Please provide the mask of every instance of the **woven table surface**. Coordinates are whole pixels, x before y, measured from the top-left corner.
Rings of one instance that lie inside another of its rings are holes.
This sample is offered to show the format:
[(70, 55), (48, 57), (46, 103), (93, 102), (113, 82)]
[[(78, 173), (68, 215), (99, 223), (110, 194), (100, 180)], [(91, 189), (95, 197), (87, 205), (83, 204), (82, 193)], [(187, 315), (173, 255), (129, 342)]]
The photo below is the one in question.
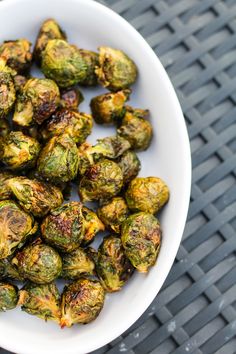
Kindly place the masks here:
[[(111, 343), (93, 353), (161, 354), (173, 353), (178, 354), (208, 354), (212, 353), (223, 354), (236, 353), (236, 185), (236, 29), (236, 0), (102, 0), (101, 2), (120, 14), (140, 32), (157, 54), (169, 74), (182, 106), (191, 142), (193, 174), (191, 201), (187, 223), (181, 245), (171, 271), (161, 291), (147, 310), (137, 322), (118, 338)], [(0, 348), (0, 354), (9, 353)]]

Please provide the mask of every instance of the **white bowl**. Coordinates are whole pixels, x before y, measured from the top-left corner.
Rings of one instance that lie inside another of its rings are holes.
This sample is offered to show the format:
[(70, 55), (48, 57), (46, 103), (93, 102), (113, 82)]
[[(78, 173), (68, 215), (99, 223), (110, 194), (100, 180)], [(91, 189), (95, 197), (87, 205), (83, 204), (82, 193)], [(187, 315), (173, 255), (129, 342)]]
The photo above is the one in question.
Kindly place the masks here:
[[(75, 326), (70, 329), (61, 329), (52, 323), (46, 323), (17, 309), (0, 314), (0, 346), (14, 352), (25, 354), (77, 354), (90, 352), (104, 345), (114, 339), (131, 326), (142, 314), (150, 304), (157, 294), (169, 272), (179, 247), (186, 219), (189, 202), (191, 178), (191, 163), (188, 137), (184, 120), (180, 106), (174, 90), (168, 77), (160, 62), (150, 47), (134, 28), (114, 12), (96, 2), (85, 0), (41, 0), (37, 1), (27, 0), (7, 0), (0, 3), (0, 41), (25, 37), (34, 42), (37, 32), (42, 21), (50, 17), (55, 18), (66, 31), (70, 42), (76, 44), (80, 47), (95, 50), (100, 45), (106, 45), (123, 50), (134, 59), (139, 69), (139, 78), (133, 89), (133, 94), (129, 104), (143, 108), (149, 108), (151, 112), (151, 119), (155, 134), (151, 147), (145, 152), (139, 154), (142, 162), (141, 176), (161, 176), (169, 186), (171, 193), (170, 201), (161, 214), (160, 218), (163, 230), (163, 241), (160, 253), (156, 264), (147, 275), (137, 274), (132, 278), (122, 291), (108, 296), (103, 310), (97, 320), (87, 326)], [(93, 142), (96, 137), (110, 135), (114, 128), (96, 127), (91, 138)], [(85, 111), (89, 111), (88, 102), (92, 96), (105, 90), (101, 89), (93, 90), (83, 90), (87, 101), (80, 107)]]

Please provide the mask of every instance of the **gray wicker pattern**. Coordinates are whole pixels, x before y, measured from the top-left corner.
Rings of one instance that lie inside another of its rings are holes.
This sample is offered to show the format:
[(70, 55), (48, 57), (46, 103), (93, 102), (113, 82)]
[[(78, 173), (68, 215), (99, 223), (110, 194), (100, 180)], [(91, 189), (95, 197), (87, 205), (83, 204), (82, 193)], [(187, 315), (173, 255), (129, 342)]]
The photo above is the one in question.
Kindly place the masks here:
[[(119, 353), (136, 354), (185, 354), (232, 354), (236, 352), (236, 175), (236, 0), (103, 0), (102, 2), (123, 16), (143, 35), (158, 55), (169, 74), (179, 97), (185, 116), (191, 143), (193, 166), (193, 180), (191, 202), (186, 229), (175, 263), (161, 291), (148, 309), (136, 323), (118, 338), (111, 343), (93, 353), (98, 354), (106, 353), (113, 354)], [(0, 349), (0, 354), (8, 353)]]

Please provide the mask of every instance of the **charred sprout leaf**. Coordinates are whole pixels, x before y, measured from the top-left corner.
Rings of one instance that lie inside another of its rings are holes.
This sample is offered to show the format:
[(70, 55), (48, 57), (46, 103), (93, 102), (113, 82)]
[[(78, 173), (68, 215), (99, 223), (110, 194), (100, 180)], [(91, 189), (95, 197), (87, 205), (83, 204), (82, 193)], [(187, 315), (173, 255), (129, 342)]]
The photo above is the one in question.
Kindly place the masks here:
[(131, 90), (127, 89), (126, 90), (115, 92), (117, 93), (108, 93), (97, 96), (92, 99), (90, 103), (91, 111), (96, 123), (101, 124), (113, 124), (118, 122), (122, 120), (122, 119), (125, 114), (125, 108), (124, 104), (129, 98)]
[(84, 236), (82, 243), (83, 246), (85, 246), (92, 242), (94, 239), (97, 233), (101, 231), (104, 231), (105, 229), (104, 225), (98, 217), (96, 213), (88, 208), (83, 206), (82, 211), (84, 219), (84, 225), (85, 229)]
[(74, 324), (80, 323), (85, 324), (95, 320), (101, 311), (103, 307), (105, 298), (105, 293), (103, 288), (99, 282), (95, 280), (91, 280), (86, 278), (82, 278), (65, 287), (62, 296), (62, 310), (61, 327), (70, 327)]
[(9, 114), (12, 109), (15, 102), (16, 96), (16, 94), (13, 80), (13, 76), (17, 73), (6, 65), (6, 60), (2, 58), (0, 58), (0, 118), (4, 118), (5, 117)]
[(16, 93), (22, 93), (25, 85), (27, 81), (27, 78), (24, 76), (20, 75), (16, 75), (16, 77), (15, 75), (13, 79), (14, 81), (14, 85)]
[(161, 231), (159, 221), (151, 214), (143, 212), (139, 212), (134, 214), (130, 216), (123, 222), (122, 226), (121, 239), (126, 255), (129, 259), (133, 266), (140, 272), (147, 272), (151, 266), (155, 264), (159, 251), (161, 243)]
[(62, 262), (61, 258), (57, 252), (51, 247), (47, 245), (40, 243), (42, 244), (34, 244), (26, 246), (22, 250), (17, 252), (12, 261), (12, 262), (17, 268), (20, 273), (27, 279), (37, 284), (47, 284), (51, 282), (58, 277), (61, 272), (62, 268)]
[(134, 269), (130, 262), (126, 256), (120, 238), (116, 236), (109, 236), (104, 239), (98, 250), (98, 257), (96, 265), (96, 271), (101, 282), (106, 291), (110, 292), (114, 292), (120, 290), (122, 286), (126, 283), (133, 273)]
[(141, 166), (141, 165), (140, 161), (136, 153), (133, 151), (127, 150), (129, 151), (124, 152), (117, 161), (117, 162), (121, 169), (123, 173), (124, 184), (128, 184), (131, 180), (137, 176), (140, 170)]
[(121, 170), (119, 166), (115, 162), (105, 159), (99, 161), (88, 169), (85, 175), (81, 179), (79, 186), (79, 194), (82, 201), (88, 201), (105, 200), (117, 195), (120, 191), (122, 187), (123, 183), (123, 175)]
[(0, 137), (4, 137), (3, 138), (7, 136), (10, 132), (10, 128), (9, 124), (7, 120), (3, 118), (0, 118)]
[(95, 266), (93, 261), (88, 257), (86, 253), (82, 248), (79, 248), (68, 254), (63, 254), (62, 257), (62, 263), (63, 261), (61, 277), (65, 279), (69, 279), (74, 280), (78, 279), (83, 275), (93, 275)]
[(0, 173), (0, 200), (3, 200), (10, 199), (11, 195), (12, 195), (11, 190), (8, 184), (9, 179), (15, 176), (11, 173), (7, 171), (3, 171), (1, 172)]
[(100, 84), (112, 91), (117, 91), (123, 89), (129, 88), (136, 80), (137, 74), (137, 68), (135, 64), (123, 51), (115, 49), (108, 47), (99, 47), (99, 65), (96, 69), (96, 73)]
[(0, 279), (9, 279), (19, 281), (24, 281), (24, 277), (20, 274), (15, 266), (11, 263), (12, 257), (8, 257), (0, 260)]
[(0, 283), (0, 312), (1, 312), (13, 309), (17, 306), (18, 298), (18, 288), (14, 285), (9, 283), (1, 282)]
[(35, 163), (40, 151), (40, 145), (37, 140), (33, 138), (26, 135), (19, 131), (15, 132), (12, 131), (3, 141), (0, 153), (0, 158), (4, 164), (8, 167), (13, 170), (19, 170), (34, 167)]
[(31, 315), (36, 316), (46, 321), (51, 320), (60, 323), (61, 312), (60, 307), (60, 294), (57, 288), (55, 283), (45, 284), (40, 285), (33, 283), (27, 283), (19, 293), (19, 300), (18, 305), (22, 305), (21, 309)]
[(33, 234), (37, 231), (37, 223), (35, 223), (33, 217), (26, 213), (14, 202), (10, 200), (0, 201), (0, 231), (1, 229), (0, 238), (0, 259), (6, 258), (12, 254), (17, 247), (21, 247), (29, 236)]
[(108, 229), (115, 232), (116, 233), (120, 233), (120, 229), (123, 222), (127, 218), (129, 213), (127, 205), (125, 201), (122, 197), (115, 197), (106, 202), (100, 207), (99, 207), (97, 212), (99, 217)]
[(42, 53), (46, 47), (47, 44), (50, 40), (55, 39), (61, 39), (66, 40), (66, 35), (65, 33), (57, 23), (54, 19), (46, 19), (48, 20), (44, 21), (39, 31), (38, 35), (34, 49), (34, 58), (38, 65), (41, 65), (42, 55)]
[(60, 39), (55, 39), (48, 42), (44, 51), (42, 55), (42, 70), (45, 76), (55, 81), (59, 86), (63, 88), (70, 87), (84, 81), (86, 77), (87, 71), (87, 65), (79, 51), (77, 47), (73, 45), (71, 45), (65, 41)]
[(90, 246), (86, 248), (86, 252), (87, 256), (95, 263), (95, 266), (98, 261), (98, 254), (97, 250)]
[(31, 180), (25, 177), (16, 177), (9, 180), (8, 184), (13, 194), (17, 199), (19, 203), (25, 211), (32, 213), (36, 217), (41, 217), (46, 215), (49, 211), (58, 207), (63, 203), (63, 196), (60, 190), (56, 187), (39, 181), (35, 179)]
[(70, 252), (74, 250), (79, 247), (83, 239), (85, 227), (84, 226), (84, 218), (82, 212), (82, 204), (79, 202), (70, 202), (52, 211), (42, 222), (41, 227), (42, 235), (46, 242), (64, 252)]
[(79, 51), (83, 59), (86, 64), (87, 69), (86, 70), (86, 75), (85, 79), (79, 83), (84, 86), (96, 86), (98, 82), (97, 81), (97, 77), (95, 72), (95, 68), (99, 65), (99, 58), (98, 54), (92, 51), (87, 50), (83, 49), (80, 49)]
[(41, 124), (55, 111), (58, 106), (60, 102), (60, 94), (59, 89), (55, 82), (51, 80), (43, 78), (33, 78), (28, 80), (24, 87), (17, 98), (14, 115), (13, 118), (13, 122), (21, 126), (27, 126), (31, 125), (34, 121), (39, 124)]
[(132, 211), (142, 211), (147, 212), (153, 214), (157, 213), (168, 201), (169, 197), (169, 190), (167, 186), (164, 181), (159, 178), (155, 177), (147, 177), (143, 178), (139, 177), (134, 179), (133, 179), (129, 185), (125, 195), (127, 203), (129, 207)]
[(65, 133), (69, 135), (73, 139), (75, 143), (82, 144), (86, 139), (92, 130), (93, 122), (91, 115), (83, 113), (73, 110), (64, 109), (60, 109), (53, 114), (52, 118), (47, 121), (43, 128), (42, 133), (43, 138), (46, 139)]
[(32, 59), (32, 55), (30, 51), (31, 45), (31, 44), (28, 40), (23, 38), (23, 39), (5, 41), (0, 47), (0, 57), (2, 57), (6, 59), (7, 63), (7, 65), (18, 73), (20, 74), (24, 73), (28, 71), (30, 67)]
[(82, 103), (84, 99), (83, 95), (79, 89), (75, 88), (69, 88), (71, 89), (66, 89), (61, 91), (61, 96), (60, 105), (61, 107), (66, 109), (77, 110), (77, 109), (81, 102)]
[(54, 183), (58, 183), (67, 182), (74, 179), (77, 175), (79, 162), (78, 157), (78, 150), (76, 145), (73, 139), (67, 133), (62, 135), (53, 137), (48, 142), (41, 151), (37, 163), (37, 168), (39, 175), (49, 181)]
[(148, 115), (149, 112), (146, 110), (136, 109), (126, 106), (126, 113), (122, 121), (121, 125), (117, 131), (118, 134), (126, 139), (130, 142), (132, 149), (139, 150), (146, 150), (149, 146), (152, 138), (153, 132), (151, 124), (147, 120), (143, 118)]

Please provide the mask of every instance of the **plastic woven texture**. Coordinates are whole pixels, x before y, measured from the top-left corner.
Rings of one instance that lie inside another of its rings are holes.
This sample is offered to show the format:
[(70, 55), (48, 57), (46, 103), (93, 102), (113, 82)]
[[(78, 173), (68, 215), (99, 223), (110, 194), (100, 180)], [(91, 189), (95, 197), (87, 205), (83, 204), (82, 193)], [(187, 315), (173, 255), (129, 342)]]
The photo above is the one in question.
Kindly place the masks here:
[[(112, 8), (132, 24), (145, 38), (158, 55), (172, 80), (183, 109), (191, 142), (193, 170), (193, 179), (190, 209), (183, 239), (173, 267), (161, 291), (148, 309), (136, 323), (118, 338), (92, 354), (110, 353), (165, 354), (169, 353), (180, 354), (232, 354), (236, 352), (236, 175), (236, 0), (105, 0), (100, 2)], [(0, 350), (0, 354), (7, 354), (5, 350)]]

